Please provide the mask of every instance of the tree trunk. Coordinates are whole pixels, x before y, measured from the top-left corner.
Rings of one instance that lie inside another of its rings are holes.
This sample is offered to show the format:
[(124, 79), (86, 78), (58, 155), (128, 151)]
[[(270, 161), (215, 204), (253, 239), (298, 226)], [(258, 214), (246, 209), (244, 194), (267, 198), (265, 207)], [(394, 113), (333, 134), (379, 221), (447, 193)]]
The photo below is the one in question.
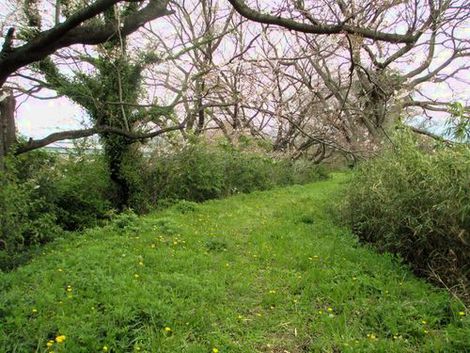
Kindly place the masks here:
[(130, 206), (131, 192), (131, 181), (127, 178), (123, 169), (124, 165), (124, 159), (131, 149), (131, 142), (124, 137), (107, 134), (102, 134), (101, 139), (104, 146), (104, 151), (107, 161), (111, 180), (114, 184), (116, 195), (114, 202), (114, 206), (121, 212)]
[(14, 114), (15, 110), (15, 99), (11, 91), (1, 90), (0, 93), (0, 171), (4, 170), (4, 158), (9, 151), (12, 145), (16, 143), (16, 131)]

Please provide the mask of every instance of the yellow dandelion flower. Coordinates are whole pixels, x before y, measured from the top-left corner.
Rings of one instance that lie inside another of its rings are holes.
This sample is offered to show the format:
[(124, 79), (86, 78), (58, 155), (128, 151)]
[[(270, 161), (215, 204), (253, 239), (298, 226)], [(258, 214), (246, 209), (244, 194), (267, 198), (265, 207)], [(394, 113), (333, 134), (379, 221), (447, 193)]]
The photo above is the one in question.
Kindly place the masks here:
[(212, 351), (214, 353), (218, 353), (219, 351), (219, 349), (215, 348), (213, 348)]
[(136, 278), (139, 278), (139, 275), (138, 274), (134, 274), (135, 279)]
[(420, 322), (423, 324), (427, 324), (427, 321), (423, 320)]
[(32, 311), (32, 313), (36, 313), (39, 311), (37, 309), (33, 308)]
[(108, 352), (108, 347), (107, 346), (103, 346), (102, 350), (104, 351), (102, 352)]
[(144, 264), (141, 260), (139, 263), (140, 266), (143, 266)]
[(329, 312), (333, 312), (333, 309), (330, 307), (328, 307), (327, 310)]
[(461, 311), (457, 313), (459, 314), (457, 315), (461, 316), (465, 316), (465, 312)]
[(53, 340), (49, 340), (46, 344), (47, 347), (51, 347), (54, 343), (54, 341)]
[(164, 331), (168, 333), (172, 331), (173, 330), (169, 327), (165, 327), (164, 330)]
[(65, 341), (66, 337), (65, 335), (60, 335), (56, 337), (55, 341), (58, 343), (63, 343)]

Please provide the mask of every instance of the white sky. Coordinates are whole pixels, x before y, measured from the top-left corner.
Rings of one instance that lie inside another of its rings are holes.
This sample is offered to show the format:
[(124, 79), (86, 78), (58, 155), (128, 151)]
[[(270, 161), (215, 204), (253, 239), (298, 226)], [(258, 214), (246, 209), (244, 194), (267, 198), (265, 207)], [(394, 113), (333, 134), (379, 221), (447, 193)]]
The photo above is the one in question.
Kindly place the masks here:
[(51, 133), (65, 130), (78, 129), (83, 127), (82, 123), (85, 118), (84, 112), (77, 106), (65, 98), (60, 98), (52, 100), (43, 101), (38, 99), (30, 98), (28, 101), (20, 105), (17, 109), (17, 128), (20, 133), (26, 137), (39, 138), (45, 137)]

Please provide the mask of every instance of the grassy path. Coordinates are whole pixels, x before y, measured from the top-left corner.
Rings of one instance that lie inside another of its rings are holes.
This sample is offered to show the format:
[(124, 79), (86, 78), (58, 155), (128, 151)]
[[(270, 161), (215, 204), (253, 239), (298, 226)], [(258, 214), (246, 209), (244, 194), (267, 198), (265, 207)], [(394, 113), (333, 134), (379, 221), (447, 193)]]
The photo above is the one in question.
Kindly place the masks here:
[(329, 200), (340, 192), (343, 176), (337, 176), (331, 180), (305, 186), (297, 186), (214, 201), (203, 204), (181, 203), (166, 211), (148, 216), (133, 223), (122, 219), (113, 226), (89, 231), (84, 235), (58, 241), (46, 247), (43, 255), (14, 272), (0, 275), (0, 352), (52, 352), (56, 353), (125, 352), (251, 353), (260, 352), (284, 353), (317, 352), (470, 352), (470, 318), (461, 306), (441, 290), (437, 290), (417, 279), (390, 257), (377, 254), (359, 245), (348, 232), (334, 224), (329, 209)]

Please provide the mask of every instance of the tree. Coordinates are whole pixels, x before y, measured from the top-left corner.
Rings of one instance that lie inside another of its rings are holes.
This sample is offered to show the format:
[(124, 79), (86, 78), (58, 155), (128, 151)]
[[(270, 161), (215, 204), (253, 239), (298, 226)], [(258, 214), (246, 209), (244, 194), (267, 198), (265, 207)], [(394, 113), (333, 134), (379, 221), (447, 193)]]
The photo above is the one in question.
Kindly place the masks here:
[[(170, 6), (176, 10), (169, 21), (172, 33), (169, 37), (147, 27), (148, 41), (153, 41), (166, 51), (169, 65), (162, 69), (146, 71), (145, 83), (156, 89), (163, 87), (175, 95), (175, 112), (179, 122), (189, 121), (185, 130), (197, 133), (210, 128), (220, 129), (230, 139), (234, 132), (246, 130), (256, 136), (273, 140), (274, 150), (292, 152), (295, 157), (306, 154), (318, 161), (328, 155), (328, 151), (336, 150), (346, 154), (356, 154), (372, 150), (387, 138), (387, 129), (406, 115), (427, 115), (449, 111), (448, 101), (428, 95), (430, 84), (453, 83), (470, 68), (466, 60), (470, 53), (470, 44), (462, 29), (469, 24), (470, 4), (464, 0), (418, 0), (408, 1), (368, 0), (359, 2), (298, 0), (276, 1), (263, 4), (254, 1), (230, 0), (228, 8), (215, 0), (198, 2), (180, 1), (169, 4), (164, 1), (153, 0), (145, 5), (138, 1), (122, 1), (118, 4), (138, 4), (135, 10), (106, 22), (104, 5), (117, 6), (118, 2), (97, 1), (87, 10), (71, 10), (67, 15), (59, 4), (56, 18), (67, 18), (47, 31), (40, 31), (38, 16), (28, 16), (30, 28), (36, 28), (23, 46), (12, 48), (13, 32), (7, 35), (3, 52), (13, 57), (10, 51), (27, 53), (28, 60), (16, 60), (16, 68), (27, 65), (71, 44), (95, 44), (105, 31), (112, 40), (130, 33), (145, 22), (172, 13), (166, 8)], [(114, 133), (134, 140), (159, 132), (139, 133), (122, 126), (95, 126), (91, 129), (55, 134), (41, 141), (33, 141), (18, 148), (20, 152), (66, 137), (78, 137), (96, 133)], [(12, 73), (7, 65), (0, 59), (0, 72)], [(29, 50), (31, 43), (47, 43), (38, 50)], [(233, 11), (252, 21), (247, 23)], [(27, 1), (31, 10), (36, 2)], [(93, 31), (89, 38), (83, 34)], [(231, 57), (223, 56), (229, 50)]]
[[(54, 25), (47, 29), (43, 29), (43, 21), (38, 10), (40, 6), (48, 6), (37, 1), (24, 1), (23, 6), (27, 26), (19, 34), (15, 39), (15, 28), (10, 28), (6, 34), (0, 56), (0, 90), (10, 76), (22, 68), (44, 59), (61, 49), (77, 44), (94, 45), (119, 41), (137, 30), (146, 23), (171, 13), (167, 8), (168, 0), (152, 0), (146, 3), (142, 1), (128, 0), (98, 0), (80, 9), (81, 3), (73, 5), (65, 3), (57, 2), (54, 17)], [(23, 153), (62, 139), (84, 137), (99, 133), (104, 134), (114, 134), (120, 136), (124, 139), (135, 140), (148, 138), (159, 135), (169, 130), (180, 129), (181, 126), (145, 133), (132, 132), (130, 129), (104, 124), (108, 122), (97, 120), (97, 124), (88, 129), (58, 132), (40, 140), (30, 140), (17, 148), (16, 153)], [(124, 13), (122, 17), (114, 18), (109, 16), (120, 3), (133, 10)], [(6, 153), (10, 147), (11, 141), (3, 152)]]
[[(328, 146), (357, 154), (370, 151), (387, 139), (387, 129), (397, 121), (407, 116), (435, 116), (439, 113), (449, 113), (449, 101), (438, 97), (439, 84), (447, 84), (456, 87), (463, 74), (469, 71), (470, 41), (466, 38), (464, 29), (470, 22), (470, 4), (461, 0), (437, 1), (367, 1), (346, 3), (340, 0), (329, 3), (312, 1), (294, 1), (274, 2), (267, 6), (256, 8), (240, 0), (230, 0), (236, 10), (245, 17), (268, 26), (269, 30), (278, 34), (265, 36), (265, 41), (273, 43), (264, 56), (263, 65), (269, 65), (273, 76), (282, 76), (282, 82), (273, 85), (282, 96), (272, 99), (269, 110), (286, 129), (284, 134), (278, 134), (278, 147), (290, 145), (301, 149), (312, 144), (321, 148)], [(275, 42), (284, 36), (285, 40), (280, 45), (286, 49), (279, 55), (275, 49)], [(302, 119), (291, 110), (294, 105), (311, 117)], [(295, 87), (296, 94), (292, 94), (289, 87)], [(462, 110), (469, 112), (469, 107), (464, 105)], [(287, 103), (296, 99), (298, 104)], [(330, 34), (327, 36), (319, 36), (314, 34)], [(283, 29), (275, 31), (276, 25)]]

